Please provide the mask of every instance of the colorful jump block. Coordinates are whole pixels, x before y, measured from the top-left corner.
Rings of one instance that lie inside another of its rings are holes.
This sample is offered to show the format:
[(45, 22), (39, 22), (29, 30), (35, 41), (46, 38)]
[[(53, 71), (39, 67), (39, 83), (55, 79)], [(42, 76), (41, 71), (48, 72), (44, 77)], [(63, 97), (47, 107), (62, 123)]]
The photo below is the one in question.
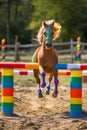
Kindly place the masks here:
[(70, 116), (73, 117), (77, 117), (81, 115), (82, 113), (82, 71), (80, 70), (71, 70), (70, 83), (70, 89), (71, 87), (70, 92)]
[(13, 73), (14, 75), (13, 69), (5, 68), (6, 69), (2, 69), (2, 90), (1, 88), (2, 92), (2, 100), (1, 98), (2, 104), (1, 102), (2, 108), (1, 109), (2, 113), (7, 114), (13, 114), (13, 98), (14, 100), (13, 95), (13, 89), (14, 91), (13, 86)]

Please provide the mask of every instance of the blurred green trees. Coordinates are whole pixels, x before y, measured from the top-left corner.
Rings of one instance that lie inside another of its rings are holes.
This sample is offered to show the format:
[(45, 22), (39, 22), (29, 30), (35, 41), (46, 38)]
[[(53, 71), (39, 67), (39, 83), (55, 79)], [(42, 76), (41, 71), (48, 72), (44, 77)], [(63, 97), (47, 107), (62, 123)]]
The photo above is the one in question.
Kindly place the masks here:
[(10, 41), (9, 43), (14, 45), (15, 35), (18, 35), (20, 43), (27, 44), (31, 43), (31, 41), (32, 37), (36, 38), (37, 33), (40, 27), (43, 20), (56, 19), (54, 20), (58, 22), (61, 24), (62, 28), (62, 30), (60, 38), (57, 40), (62, 42), (65, 41), (69, 41), (71, 37), (72, 38), (76, 40), (77, 36), (81, 36), (83, 41), (87, 41), (87, 0), (0, 0), (0, 39), (5, 38), (8, 40), (8, 36)]

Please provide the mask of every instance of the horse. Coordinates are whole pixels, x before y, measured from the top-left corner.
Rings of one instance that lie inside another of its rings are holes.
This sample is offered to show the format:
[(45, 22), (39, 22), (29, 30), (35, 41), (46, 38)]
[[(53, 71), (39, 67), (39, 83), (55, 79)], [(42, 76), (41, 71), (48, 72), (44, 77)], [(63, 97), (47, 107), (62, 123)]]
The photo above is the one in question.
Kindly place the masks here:
[[(58, 93), (58, 84), (59, 82), (58, 77), (58, 73), (56, 69), (55, 70), (55, 66), (58, 62), (58, 56), (57, 52), (52, 43), (52, 41), (59, 37), (60, 32), (61, 30), (61, 26), (60, 24), (55, 22), (55, 20), (49, 20), (47, 21), (43, 21), (37, 36), (37, 40), (40, 44), (41, 46), (37, 48), (37, 49), (33, 55), (32, 60), (34, 63), (38, 63), (39, 64), (39, 68), (38, 70), (36, 69), (33, 70), (34, 76), (36, 80), (36, 82), (38, 86), (38, 97), (40, 98), (44, 97), (43, 96), (42, 92), (41, 87), (43, 88), (46, 87), (46, 94), (49, 95), (50, 93), (50, 88), (51, 82), (53, 78), (54, 75), (54, 85), (55, 85), (53, 94), (52, 95), (53, 97), (57, 97)], [(46, 86), (46, 84), (45, 77), (47, 72), (48, 74), (49, 72), (48, 82)], [(41, 75), (42, 79), (42, 83), (41, 84), (39, 75)]]

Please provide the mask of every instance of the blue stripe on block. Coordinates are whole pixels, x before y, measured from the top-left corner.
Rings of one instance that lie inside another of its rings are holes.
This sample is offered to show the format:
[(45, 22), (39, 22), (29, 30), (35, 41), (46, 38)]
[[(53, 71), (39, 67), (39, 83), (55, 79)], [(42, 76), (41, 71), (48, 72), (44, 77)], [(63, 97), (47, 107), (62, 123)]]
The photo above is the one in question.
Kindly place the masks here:
[(13, 88), (13, 82), (11, 81), (2, 81), (2, 88)]
[(67, 69), (67, 64), (56, 64), (55, 68), (58, 69)]
[(70, 84), (70, 88), (73, 88), (78, 89), (78, 88), (82, 89), (82, 83), (77, 83), (71, 82)]
[(5, 114), (12, 115), (13, 113), (13, 108), (1, 108), (1, 112)]
[(73, 117), (77, 117), (81, 116), (82, 112), (82, 110), (71, 110), (70, 112), (70, 116)]

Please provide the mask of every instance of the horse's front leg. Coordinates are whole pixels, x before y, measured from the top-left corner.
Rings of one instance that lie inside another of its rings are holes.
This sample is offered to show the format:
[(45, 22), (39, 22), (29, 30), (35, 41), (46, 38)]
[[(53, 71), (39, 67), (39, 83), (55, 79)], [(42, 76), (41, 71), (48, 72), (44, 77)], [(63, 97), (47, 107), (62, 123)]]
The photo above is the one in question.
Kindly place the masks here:
[(46, 87), (46, 94), (49, 95), (50, 94), (50, 90), (51, 86), (50, 87), (53, 75), (52, 72), (50, 75), (49, 73), (48, 82), (48, 83)]
[(45, 87), (46, 86), (45, 77), (46, 75), (44, 71), (42, 66), (39, 66), (39, 68), (42, 79), (41, 82), (42, 80), (41, 87)]
[(58, 85), (59, 81), (58, 78), (58, 74), (57, 70), (54, 74), (54, 81), (55, 89), (54, 87), (53, 97), (57, 97), (58, 93)]
[(34, 76), (38, 85), (37, 88), (38, 86), (38, 91), (37, 89), (38, 93), (38, 97), (41, 98), (43, 97), (41, 88), (40, 87), (40, 81), (39, 74), (39, 70), (36, 70), (35, 68), (34, 72)]

